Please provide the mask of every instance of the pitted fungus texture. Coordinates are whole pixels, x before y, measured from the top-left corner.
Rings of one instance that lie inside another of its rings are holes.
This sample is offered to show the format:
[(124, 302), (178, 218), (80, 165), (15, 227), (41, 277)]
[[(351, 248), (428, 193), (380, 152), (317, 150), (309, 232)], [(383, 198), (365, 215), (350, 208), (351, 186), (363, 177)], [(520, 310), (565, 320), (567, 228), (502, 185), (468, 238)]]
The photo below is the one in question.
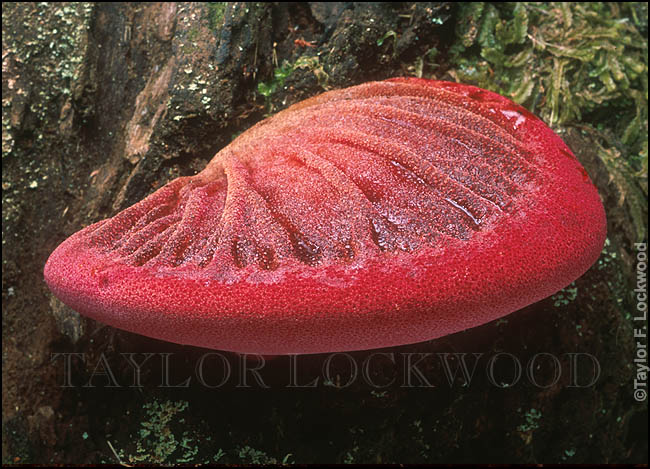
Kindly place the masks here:
[(531, 113), (499, 95), (467, 85), (407, 78), (365, 84), (323, 94), (297, 104), (249, 129), (216, 155), (203, 172), (191, 177), (179, 178), (133, 206), (72, 236), (55, 251), (46, 265), (45, 277), (54, 293), (76, 310), (112, 325), (162, 339), (213, 348), (260, 353), (307, 353), (362, 349), (409, 343), (433, 338), (487, 322), (554, 293), (582, 274), (596, 260), (605, 238), (605, 217), (598, 193), (579, 163), (557, 135)]

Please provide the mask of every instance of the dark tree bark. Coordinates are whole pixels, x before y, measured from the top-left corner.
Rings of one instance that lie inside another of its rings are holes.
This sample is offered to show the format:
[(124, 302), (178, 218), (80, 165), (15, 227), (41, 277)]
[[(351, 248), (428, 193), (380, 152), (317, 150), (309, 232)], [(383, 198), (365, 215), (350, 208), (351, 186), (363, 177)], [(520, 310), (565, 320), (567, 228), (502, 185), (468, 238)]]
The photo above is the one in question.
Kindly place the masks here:
[[(169, 381), (175, 383), (192, 374), (204, 351), (160, 342), (113, 329), (79, 317), (51, 296), (42, 279), (42, 268), (53, 249), (69, 235), (136, 202), (177, 176), (194, 174), (239, 133), (268, 114), (327, 89), (412, 73), (412, 63), (434, 46), (444, 52), (453, 38), (453, 7), (437, 3), (406, 4), (136, 3), (67, 4), (16, 3), (3, 5), (3, 462), (63, 463), (136, 462), (183, 462), (184, 447), (172, 447), (167, 459), (159, 459), (140, 434), (152, 399), (190, 401), (182, 419), (157, 430), (174, 434), (196, 450), (186, 462), (214, 461), (221, 448), (225, 454), (218, 462), (281, 461), (288, 452), (296, 462), (643, 462), (647, 462), (647, 408), (634, 405), (630, 389), (634, 343), (629, 321), (611, 291), (611, 278), (622, 275), (615, 263), (601, 263), (576, 282), (584, 300), (557, 307), (550, 298), (503, 320), (432, 342), (383, 350), (385, 359), (370, 377), (376, 383), (396, 382), (381, 389), (360, 378), (344, 389), (351, 359), (360, 366), (374, 351), (350, 353), (331, 362), (328, 386), (320, 370), (328, 356), (300, 357), (297, 380), (302, 385), (321, 375), (317, 387), (287, 388), (288, 357), (267, 362), (265, 377), (276, 389), (240, 389), (237, 375), (223, 388), (209, 389), (193, 380), (190, 388), (160, 389), (160, 364), (142, 375), (143, 390), (132, 388), (133, 370), (121, 353), (172, 353), (177, 358)], [(470, 385), (448, 384), (448, 376), (458, 365), (463, 352), (470, 369), (478, 363)], [(572, 135), (572, 147), (596, 173), (600, 169), (584, 136)], [(64, 387), (63, 353), (84, 353), (85, 362), (72, 358), (73, 387)], [(590, 385), (591, 361), (582, 354), (578, 376), (570, 353), (590, 354), (600, 365), (600, 376)], [(107, 375), (92, 375), (105, 358), (121, 388), (106, 387)], [(559, 358), (561, 376), (554, 382), (554, 363), (543, 353)], [(541, 364), (530, 381), (525, 368), (531, 362)], [(501, 358), (494, 367), (498, 382), (489, 373), (493, 357)], [(516, 376), (512, 356), (522, 365), (520, 380)], [(446, 66), (443, 52), (438, 77), (442, 77)], [(224, 354), (237, 367), (241, 357)], [(82, 387), (91, 377), (95, 387)]]

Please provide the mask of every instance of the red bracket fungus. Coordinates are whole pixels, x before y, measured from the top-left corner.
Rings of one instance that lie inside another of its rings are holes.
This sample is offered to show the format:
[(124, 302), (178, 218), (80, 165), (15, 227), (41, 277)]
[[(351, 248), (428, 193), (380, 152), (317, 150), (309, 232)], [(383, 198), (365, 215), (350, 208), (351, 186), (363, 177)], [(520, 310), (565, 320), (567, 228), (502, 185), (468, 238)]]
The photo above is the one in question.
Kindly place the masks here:
[(217, 349), (264, 354), (311, 353), (369, 349), (428, 340), (486, 323), (553, 294), (584, 273), (599, 256), (606, 234), (605, 214), (597, 190), (571, 151), (541, 120), (504, 97), (472, 86), (424, 79), (398, 78), (325, 93), (297, 104), (255, 125), (218, 153), (200, 174), (176, 179), (132, 207), (75, 233), (55, 250), (45, 266), (45, 280), (55, 295), (78, 312), (113, 326), (168, 341)]

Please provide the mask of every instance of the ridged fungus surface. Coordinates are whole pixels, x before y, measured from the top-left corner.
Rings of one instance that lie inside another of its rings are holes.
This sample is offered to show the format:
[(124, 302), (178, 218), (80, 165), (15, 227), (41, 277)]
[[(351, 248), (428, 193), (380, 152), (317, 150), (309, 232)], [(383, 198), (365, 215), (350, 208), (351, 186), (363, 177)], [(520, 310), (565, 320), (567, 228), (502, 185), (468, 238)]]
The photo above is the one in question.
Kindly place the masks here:
[(508, 99), (472, 86), (424, 79), (398, 78), (325, 93), (297, 104), (255, 125), (218, 153), (200, 174), (175, 180), (121, 213), (79, 231), (56, 248), (45, 266), (45, 280), (55, 295), (75, 310), (109, 325), (168, 341), (218, 349), (261, 354), (312, 353), (367, 349), (427, 340), (486, 323), (550, 295), (582, 275), (599, 256), (606, 234), (606, 219), (600, 198), (588, 175), (565, 144), (542, 121)]

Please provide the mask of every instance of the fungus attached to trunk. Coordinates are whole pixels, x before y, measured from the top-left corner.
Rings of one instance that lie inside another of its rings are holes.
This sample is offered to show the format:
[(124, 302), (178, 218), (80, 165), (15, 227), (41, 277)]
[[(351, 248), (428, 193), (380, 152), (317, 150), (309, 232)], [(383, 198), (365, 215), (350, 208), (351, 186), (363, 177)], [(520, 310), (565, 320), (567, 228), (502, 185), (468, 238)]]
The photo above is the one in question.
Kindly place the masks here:
[(599, 256), (606, 234), (605, 214), (596, 188), (569, 149), (542, 121), (508, 99), (476, 87), (446, 82), (401, 78), (328, 92), (297, 104), (255, 125), (218, 153), (200, 174), (176, 179), (132, 207), (76, 233), (56, 249), (45, 266), (45, 278), (52, 291), (69, 306), (83, 314), (113, 326), (168, 341), (211, 348), (263, 354), (310, 353), (368, 349), (427, 340), (486, 323), (550, 295), (582, 275)]

